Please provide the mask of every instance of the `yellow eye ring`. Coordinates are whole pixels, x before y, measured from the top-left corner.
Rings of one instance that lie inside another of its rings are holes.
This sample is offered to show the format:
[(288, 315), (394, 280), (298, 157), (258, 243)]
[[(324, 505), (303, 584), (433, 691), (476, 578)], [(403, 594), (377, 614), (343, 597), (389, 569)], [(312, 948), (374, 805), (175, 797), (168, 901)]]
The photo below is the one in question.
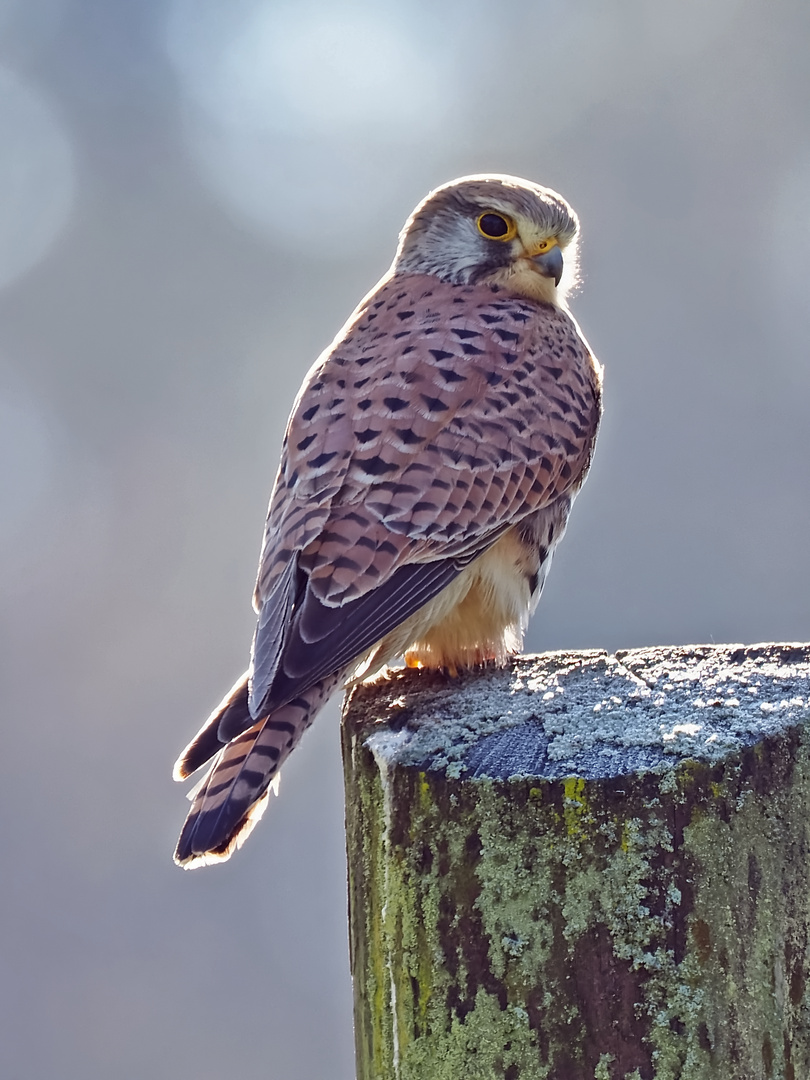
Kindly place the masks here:
[(488, 210), (477, 218), (478, 231), (489, 240), (510, 241), (517, 235), (517, 229), (515, 222), (510, 218), (500, 213)]

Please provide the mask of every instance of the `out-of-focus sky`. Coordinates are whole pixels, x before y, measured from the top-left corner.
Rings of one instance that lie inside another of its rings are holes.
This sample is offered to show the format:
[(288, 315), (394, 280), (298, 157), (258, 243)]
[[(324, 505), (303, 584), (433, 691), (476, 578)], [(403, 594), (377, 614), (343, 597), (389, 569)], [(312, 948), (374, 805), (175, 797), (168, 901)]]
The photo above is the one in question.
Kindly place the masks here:
[(531, 649), (810, 638), (810, 261), (810, 9), (805, 0), (579, 0), (393, 0), (389, 3), (240, 0), (1, 0), (0, 23), (0, 664), (4, 745), (0, 761), (0, 1075), (9, 1080), (219, 1080), (349, 1080), (354, 1075), (336, 702), (328, 708), (285, 768), (280, 794), (246, 848), (225, 866), (185, 874), (170, 863), (171, 849), (187, 805), (169, 770), (177, 752), (245, 665), (254, 618), (249, 603), (264, 515), (286, 415), (304, 372), (392, 259), (397, 231), (416, 202), (435, 184), (472, 171), (514, 172), (561, 190), (581, 215), (583, 286), (572, 307), (606, 368), (606, 415), (592, 474), (576, 507), (526, 644)]

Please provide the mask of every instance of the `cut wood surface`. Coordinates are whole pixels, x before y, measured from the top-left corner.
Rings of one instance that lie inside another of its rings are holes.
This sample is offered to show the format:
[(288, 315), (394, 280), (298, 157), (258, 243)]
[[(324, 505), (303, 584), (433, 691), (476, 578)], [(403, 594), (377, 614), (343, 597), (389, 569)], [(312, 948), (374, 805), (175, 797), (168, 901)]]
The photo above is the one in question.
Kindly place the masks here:
[(705, 1080), (803, 1080), (810, 1076), (810, 1019), (807, 980), (810, 921), (810, 647), (805, 644), (643, 648), (611, 655), (597, 651), (518, 657), (508, 667), (468, 673), (456, 678), (408, 669), (355, 689), (347, 701), (343, 723), (352, 958), (359, 1080)]

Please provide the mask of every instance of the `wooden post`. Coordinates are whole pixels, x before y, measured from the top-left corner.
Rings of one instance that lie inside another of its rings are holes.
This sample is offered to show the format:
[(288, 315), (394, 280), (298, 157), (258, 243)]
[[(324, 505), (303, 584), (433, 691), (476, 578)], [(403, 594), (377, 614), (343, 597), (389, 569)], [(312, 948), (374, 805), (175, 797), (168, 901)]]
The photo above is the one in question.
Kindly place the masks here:
[(599, 651), (520, 657), (506, 668), (450, 678), (411, 670), (354, 690), (346, 704), (343, 723), (350, 911), (358, 1080), (808, 1080), (810, 1069), (810, 649), (806, 644), (641, 649), (612, 655)]

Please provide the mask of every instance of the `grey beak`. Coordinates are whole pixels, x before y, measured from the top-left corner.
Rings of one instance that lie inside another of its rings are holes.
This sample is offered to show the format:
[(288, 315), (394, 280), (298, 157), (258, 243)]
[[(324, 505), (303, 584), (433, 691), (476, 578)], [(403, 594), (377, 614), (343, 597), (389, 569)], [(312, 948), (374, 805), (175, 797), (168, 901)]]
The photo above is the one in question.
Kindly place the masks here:
[(534, 256), (533, 260), (543, 275), (554, 279), (555, 285), (559, 284), (563, 271), (564, 262), (561, 250), (557, 245), (545, 253), (540, 255)]

